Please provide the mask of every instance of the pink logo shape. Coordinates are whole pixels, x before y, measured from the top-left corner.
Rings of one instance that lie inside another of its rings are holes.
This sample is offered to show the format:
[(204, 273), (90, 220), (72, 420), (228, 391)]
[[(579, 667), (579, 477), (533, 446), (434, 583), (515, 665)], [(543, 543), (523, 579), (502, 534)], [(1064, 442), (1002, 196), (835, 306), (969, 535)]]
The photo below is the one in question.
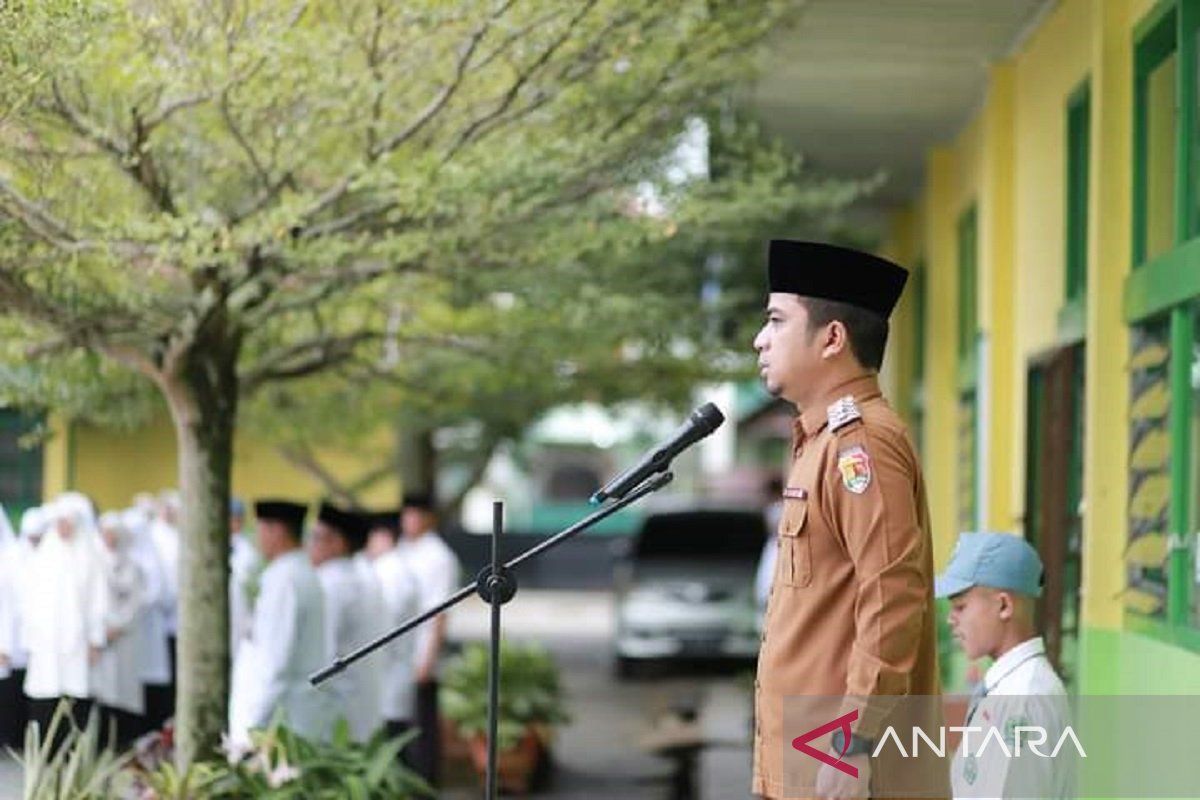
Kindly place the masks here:
[[(809, 731), (792, 740), (793, 748), (856, 779), (859, 777), (858, 769), (841, 761), (851, 741), (851, 733), (850, 724), (859, 718), (857, 709)], [(828, 733), (840, 727), (843, 732), (843, 749), (838, 758), (809, 746), (809, 742)]]

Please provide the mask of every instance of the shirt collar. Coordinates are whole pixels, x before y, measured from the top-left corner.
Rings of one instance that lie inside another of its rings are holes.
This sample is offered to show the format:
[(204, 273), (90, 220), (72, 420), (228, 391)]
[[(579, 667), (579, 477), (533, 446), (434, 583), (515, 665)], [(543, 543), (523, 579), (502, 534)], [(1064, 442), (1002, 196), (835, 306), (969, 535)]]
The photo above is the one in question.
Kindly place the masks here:
[(794, 424), (797, 441), (802, 441), (819, 433), (828, 423), (828, 407), (837, 400), (848, 395), (853, 397), (856, 402), (865, 402), (881, 395), (877, 373), (868, 373), (843, 382), (834, 387), (802, 411)]
[(987, 671), (985, 675), (985, 682), (988, 692), (994, 690), (998, 683), (1014, 671), (1022, 663), (1032, 658), (1045, 655), (1045, 647), (1042, 637), (1034, 637), (1023, 642), (1001, 655)]

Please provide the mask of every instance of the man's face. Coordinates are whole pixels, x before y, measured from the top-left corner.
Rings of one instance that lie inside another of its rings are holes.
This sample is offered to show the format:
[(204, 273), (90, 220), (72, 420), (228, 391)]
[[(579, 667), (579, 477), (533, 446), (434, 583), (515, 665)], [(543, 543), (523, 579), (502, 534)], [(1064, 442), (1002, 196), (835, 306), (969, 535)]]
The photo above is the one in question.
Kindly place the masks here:
[(391, 532), (386, 528), (377, 527), (370, 532), (365, 550), (368, 557), (373, 560), (393, 549), (395, 543)]
[(292, 538), (286, 524), (276, 520), (260, 519), (258, 523), (258, 539), (260, 549), (265, 559), (269, 560), (283, 553), (292, 546)]
[(950, 611), (948, 620), (954, 636), (970, 660), (994, 653), (1000, 645), (1004, 630), (1004, 619), (1001, 614), (1004, 604), (1000, 591), (987, 587), (976, 586), (950, 598)]
[(784, 293), (771, 293), (768, 298), (765, 323), (754, 339), (753, 345), (758, 354), (760, 374), (768, 393), (798, 404), (806, 397), (805, 389), (819, 373), (823, 359), (820, 336), (810, 336), (808, 311), (796, 295)]
[(419, 536), (433, 529), (433, 514), (426, 510), (413, 507), (405, 507), (401, 515), (401, 523), (403, 534), (407, 537)]
[(318, 521), (315, 525), (309, 538), (309, 549), (310, 559), (313, 565), (317, 566), (329, 560), (345, 555), (345, 546), (342, 537), (331, 527), (325, 523)]
[(231, 534), (238, 534), (242, 532), (244, 522), (242, 514), (230, 514), (230, 530)]

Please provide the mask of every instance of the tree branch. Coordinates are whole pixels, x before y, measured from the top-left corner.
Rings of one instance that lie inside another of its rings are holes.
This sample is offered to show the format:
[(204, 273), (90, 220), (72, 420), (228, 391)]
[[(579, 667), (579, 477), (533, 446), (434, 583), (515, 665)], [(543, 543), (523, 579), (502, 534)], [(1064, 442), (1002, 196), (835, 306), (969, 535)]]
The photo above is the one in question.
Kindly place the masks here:
[[(367, 152), (366, 163), (369, 164), (394, 151), (417, 134), (443, 110), (462, 84), (480, 42), (496, 20), (500, 18), (515, 0), (507, 0), (467, 38), (460, 48), (452, 77), (406, 127), (381, 141)], [(355, 175), (351, 174), (344, 177), (319, 196), (311, 207), (299, 215), (300, 225), (306, 228), (322, 213), (343, 198), (350, 189)]]
[(344, 336), (330, 335), (321, 335), (282, 347), (259, 358), (260, 366), (243, 372), (238, 378), (243, 394), (247, 397), (267, 383), (302, 378), (319, 372), (351, 358), (357, 347), (369, 341), (382, 339), (383, 334), (375, 331), (364, 331)]
[(276, 447), (277, 452), (290, 464), (313, 478), (321, 485), (328, 496), (340, 504), (353, 508), (360, 506), (355, 491), (336, 479), (333, 475), (323, 468), (308, 448), (302, 445), (280, 445)]
[(548, 63), (571, 37), (575, 29), (595, 6), (599, 0), (587, 0), (576, 15), (570, 19), (561, 35), (556, 39), (524, 70), (520, 72), (496, 106), (486, 114), (472, 121), (460, 134), (443, 159), (443, 163), (450, 160), (458, 151), (472, 140), (480, 129), (503, 114), (512, 104), (522, 89), (532, 76)]

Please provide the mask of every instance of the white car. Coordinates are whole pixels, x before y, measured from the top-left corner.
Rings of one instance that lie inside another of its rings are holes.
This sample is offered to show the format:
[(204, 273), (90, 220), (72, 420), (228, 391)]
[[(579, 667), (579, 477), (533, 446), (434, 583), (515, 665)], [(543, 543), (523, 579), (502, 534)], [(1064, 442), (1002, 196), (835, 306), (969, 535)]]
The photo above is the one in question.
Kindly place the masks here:
[(763, 512), (753, 509), (697, 509), (649, 514), (617, 566), (615, 578), (616, 618), (615, 667), (618, 676), (628, 676), (639, 663), (676, 658), (689, 658), (750, 660), (757, 656), (760, 641), (759, 620), (753, 592), (756, 567), (767, 532)]

